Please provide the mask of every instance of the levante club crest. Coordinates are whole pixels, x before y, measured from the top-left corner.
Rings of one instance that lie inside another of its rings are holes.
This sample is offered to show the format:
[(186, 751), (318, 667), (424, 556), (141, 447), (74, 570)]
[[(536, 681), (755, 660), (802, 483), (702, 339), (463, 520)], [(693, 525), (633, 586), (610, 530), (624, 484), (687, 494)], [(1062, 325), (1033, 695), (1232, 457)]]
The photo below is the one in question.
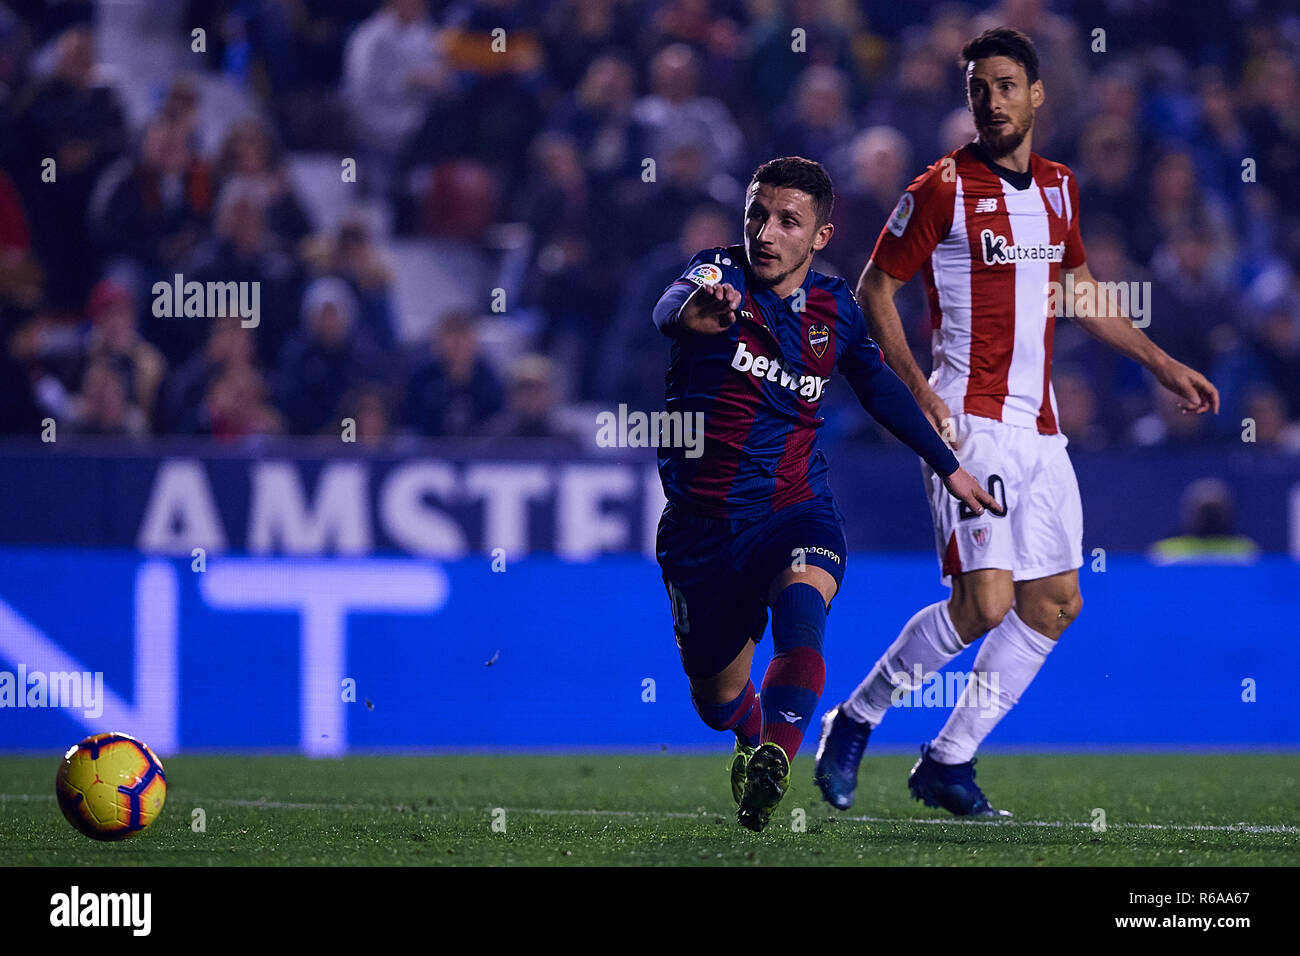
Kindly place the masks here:
[(807, 333), (810, 346), (817, 357), (821, 358), (825, 352), (830, 336), (828, 327), (824, 324), (810, 326)]

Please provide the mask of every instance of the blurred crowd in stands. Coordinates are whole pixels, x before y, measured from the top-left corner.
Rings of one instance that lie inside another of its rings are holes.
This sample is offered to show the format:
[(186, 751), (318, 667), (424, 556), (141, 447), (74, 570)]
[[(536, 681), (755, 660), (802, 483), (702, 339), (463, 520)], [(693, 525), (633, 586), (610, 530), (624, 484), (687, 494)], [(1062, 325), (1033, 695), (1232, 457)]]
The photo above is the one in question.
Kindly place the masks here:
[[(1207, 372), (1224, 393), (1218, 418), (1183, 416), (1147, 375), (1062, 320), (1057, 326), (1055, 380), (1064, 432), (1081, 449), (1239, 442), (1248, 416), (1257, 442), (1300, 452), (1300, 13), (1280, 0), (1215, 3), (1007, 0), (1001, 4), (819, 0), (177, 0), (168, 38), (185, 66), (151, 92), (137, 123), (122, 98), (132, 71), (102, 69), (103, 6), (87, 0), (0, 0), (0, 434), (38, 436), (47, 417), (66, 435), (206, 435), (226, 442), (271, 435), (338, 435), (347, 416), (365, 443), (400, 437), (573, 435), (576, 408), (661, 408), (668, 347), (649, 319), (654, 300), (696, 250), (740, 242), (742, 190), (756, 164), (791, 153), (823, 161), (836, 183), (835, 236), (814, 267), (856, 279), (902, 189), (929, 164), (973, 136), (956, 58), (963, 42), (989, 25), (1013, 24), (1037, 41), (1047, 98), (1034, 132), (1035, 151), (1071, 165), (1081, 180), (1083, 237), (1097, 278), (1151, 283), (1149, 336), (1178, 358)], [(423, 293), (402, 317), (392, 248), (411, 241), (473, 257), (481, 279), (459, 299)], [(250, 329), (235, 315), (167, 318), (154, 315), (154, 282), (259, 282), (261, 322)], [(327, 156), (345, 188), (383, 214), (316, 217), (317, 200), (292, 170), (299, 156)], [(824, 411), (831, 440), (884, 440), (846, 389), (831, 389)], [(899, 297), (917, 359), (928, 368), (928, 318), (919, 277)], [(205, 129), (205, 99), (215, 87), (235, 90), (248, 107)]]

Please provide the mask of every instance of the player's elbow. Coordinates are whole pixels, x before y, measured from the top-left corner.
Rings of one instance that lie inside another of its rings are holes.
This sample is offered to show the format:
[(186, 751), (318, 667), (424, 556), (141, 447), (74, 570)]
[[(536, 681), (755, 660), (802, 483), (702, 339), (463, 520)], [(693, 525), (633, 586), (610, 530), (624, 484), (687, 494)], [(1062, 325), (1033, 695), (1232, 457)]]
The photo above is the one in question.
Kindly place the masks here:
[(678, 329), (678, 321), (682, 303), (674, 300), (665, 294), (656, 304), (652, 313), (654, 324), (661, 334), (672, 337)]

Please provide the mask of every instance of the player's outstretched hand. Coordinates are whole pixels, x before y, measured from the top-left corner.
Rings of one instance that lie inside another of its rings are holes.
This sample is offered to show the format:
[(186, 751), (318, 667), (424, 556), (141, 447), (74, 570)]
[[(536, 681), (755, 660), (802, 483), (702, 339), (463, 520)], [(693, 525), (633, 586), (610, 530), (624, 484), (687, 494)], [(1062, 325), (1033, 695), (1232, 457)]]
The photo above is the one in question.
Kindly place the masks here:
[(1181, 400), (1179, 406), (1182, 411), (1200, 414), (1211, 410), (1217, 414), (1219, 410), (1219, 394), (1216, 388), (1199, 372), (1172, 359), (1167, 365), (1161, 367), (1155, 371), (1158, 381), (1167, 389), (1179, 396)]
[(701, 334), (714, 334), (728, 329), (736, 320), (735, 311), (741, 305), (742, 297), (738, 290), (726, 282), (712, 285), (700, 285), (681, 307), (678, 322), (684, 329)]
[(1006, 514), (999, 504), (980, 484), (974, 477), (960, 466), (956, 471), (943, 479), (945, 486), (952, 496), (962, 501), (977, 515), (982, 515), (986, 507), (999, 517)]

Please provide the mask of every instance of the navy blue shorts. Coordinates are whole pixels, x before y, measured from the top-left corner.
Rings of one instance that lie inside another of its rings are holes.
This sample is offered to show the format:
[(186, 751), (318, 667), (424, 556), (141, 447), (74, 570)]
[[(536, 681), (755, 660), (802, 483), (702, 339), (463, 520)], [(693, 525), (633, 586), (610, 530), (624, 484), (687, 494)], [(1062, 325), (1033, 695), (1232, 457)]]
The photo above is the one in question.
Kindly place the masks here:
[(828, 494), (786, 508), (760, 519), (715, 519), (695, 514), (669, 502), (658, 526), (657, 556), (670, 599), (678, 647), (686, 674), (695, 679), (717, 675), (734, 660), (749, 640), (761, 642), (767, 623), (767, 595), (773, 579), (800, 560), (829, 572), (839, 586), (842, 580), (847, 556), (842, 515)]

